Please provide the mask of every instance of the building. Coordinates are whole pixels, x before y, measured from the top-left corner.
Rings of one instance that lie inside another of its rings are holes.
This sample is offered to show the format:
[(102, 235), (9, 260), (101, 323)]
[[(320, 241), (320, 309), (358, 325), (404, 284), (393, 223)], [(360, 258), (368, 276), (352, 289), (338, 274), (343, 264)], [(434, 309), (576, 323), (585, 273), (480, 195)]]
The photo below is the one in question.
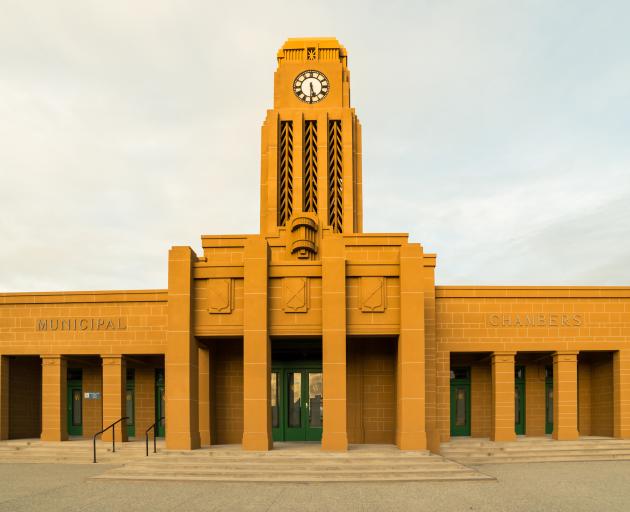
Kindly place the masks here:
[(630, 439), (630, 287), (513, 287), (435, 286), (436, 257), (402, 233), (362, 233), (361, 126), (350, 103), (350, 81), (346, 50), (333, 38), (289, 39), (278, 52), (273, 109), (268, 111), (262, 130), (260, 201), (260, 235), (202, 235), (203, 255), (185, 246), (169, 250), (168, 290), (151, 290), (0, 294), (0, 439), (30, 437), (56, 441), (91, 435), (122, 417), (130, 417), (120, 436), (142, 435), (157, 419), (169, 449), (194, 449), (207, 444), (241, 443), (246, 450), (271, 450), (274, 441), (320, 441), (324, 450), (346, 450), (349, 443), (394, 443), (402, 449), (435, 451), (452, 436), (488, 437), (494, 441), (549, 434), (561, 441), (588, 434)]

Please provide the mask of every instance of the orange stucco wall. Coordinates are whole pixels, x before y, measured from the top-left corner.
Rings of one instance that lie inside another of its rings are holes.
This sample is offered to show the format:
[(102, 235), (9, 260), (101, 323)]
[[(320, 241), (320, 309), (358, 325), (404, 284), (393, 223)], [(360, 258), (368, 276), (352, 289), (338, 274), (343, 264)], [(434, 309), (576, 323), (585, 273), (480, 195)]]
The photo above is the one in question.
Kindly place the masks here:
[[(612, 435), (613, 388), (611, 355), (614, 350), (630, 350), (630, 292), (627, 288), (543, 287), (436, 287), (437, 406), (439, 431), (443, 440), (450, 438), (449, 401), (449, 374), (450, 354), (481, 352), (513, 351), (517, 358), (528, 353), (545, 353), (550, 357), (555, 351), (606, 352), (606, 362), (599, 363), (592, 357), (582, 359), (584, 363), (579, 365), (580, 399), (579, 413), (581, 430), (596, 435)], [(544, 367), (526, 368), (526, 432), (530, 435), (541, 435), (544, 431)], [(472, 429), (476, 432), (477, 426), (473, 418)], [(593, 381), (593, 371), (597, 371), (597, 377)], [(474, 398), (477, 392), (473, 388), (471, 392)], [(534, 364), (525, 360), (526, 365)], [(597, 397), (595, 405), (592, 397)]]
[(545, 430), (545, 365), (532, 362), (525, 364), (525, 368), (526, 424), (526, 436), (545, 436)]
[(215, 370), (211, 387), (213, 394), (211, 403), (215, 406), (210, 418), (213, 418), (212, 438), (212, 444), (232, 444), (241, 443), (243, 434), (243, 346), (241, 341), (228, 340), (215, 343), (212, 349), (213, 363)]
[(613, 385), (612, 358), (608, 357), (603, 360), (594, 361), (591, 366), (591, 434), (602, 436), (613, 436)]
[[(117, 291), (113, 292), (73, 292), (0, 294), (0, 353), (16, 355), (71, 354), (145, 354), (164, 353), (166, 340), (167, 304), (165, 291)], [(45, 330), (39, 328), (39, 321), (45, 321)]]
[[(83, 398), (83, 437), (89, 438), (102, 429), (102, 399), (96, 400), (90, 400)], [(83, 396), (85, 396), (85, 392), (91, 392), (102, 393), (102, 371), (100, 361), (95, 361), (90, 365), (82, 365), (82, 386)]]
[(9, 384), (10, 388), (9, 427), (9, 438), (38, 438), (41, 431), (41, 361), (35, 357), (13, 358), (10, 362)]
[(347, 358), (348, 371), (347, 375), (348, 383), (348, 440), (352, 443), (394, 443), (395, 431), (395, 406), (396, 402), (395, 371), (396, 340), (390, 338), (378, 339), (348, 339)]

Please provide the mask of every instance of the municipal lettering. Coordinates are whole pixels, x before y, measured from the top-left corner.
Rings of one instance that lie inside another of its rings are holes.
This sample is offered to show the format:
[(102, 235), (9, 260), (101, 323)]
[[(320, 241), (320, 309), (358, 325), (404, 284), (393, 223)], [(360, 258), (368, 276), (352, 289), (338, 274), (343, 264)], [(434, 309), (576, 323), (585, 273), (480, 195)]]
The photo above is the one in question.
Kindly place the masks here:
[(126, 319), (121, 317), (117, 318), (75, 318), (53, 319), (36, 319), (36, 331), (102, 331), (125, 330), (127, 327)]

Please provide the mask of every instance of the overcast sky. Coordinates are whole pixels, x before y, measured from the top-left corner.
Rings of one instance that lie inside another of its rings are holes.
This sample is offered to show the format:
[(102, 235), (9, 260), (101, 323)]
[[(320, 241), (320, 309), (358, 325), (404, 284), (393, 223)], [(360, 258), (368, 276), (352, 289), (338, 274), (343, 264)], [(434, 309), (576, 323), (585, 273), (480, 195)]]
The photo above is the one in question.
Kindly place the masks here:
[(364, 231), (369, 232), (407, 232), (429, 252), (438, 253), (437, 284), (630, 285), (630, 1), (389, 1), (281, 2), (0, 0), (0, 291), (166, 288), (167, 252), (170, 245), (190, 245), (200, 253), (200, 234), (258, 233), (260, 125), (271, 105), (276, 52), (288, 36), (336, 36), (348, 51), (353, 102), (363, 126)]

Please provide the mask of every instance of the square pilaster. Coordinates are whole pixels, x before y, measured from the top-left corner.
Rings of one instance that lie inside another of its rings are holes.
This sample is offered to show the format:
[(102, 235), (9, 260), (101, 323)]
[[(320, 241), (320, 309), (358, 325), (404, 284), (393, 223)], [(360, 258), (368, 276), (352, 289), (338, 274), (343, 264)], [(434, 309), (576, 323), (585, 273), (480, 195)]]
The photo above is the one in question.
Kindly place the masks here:
[(198, 353), (199, 375), (199, 429), (200, 443), (202, 446), (211, 444), (211, 399), (210, 376), (211, 355), (209, 349), (205, 347), (199, 347)]
[(579, 437), (578, 428), (578, 397), (577, 374), (577, 351), (560, 351), (553, 354), (553, 431), (552, 438), (558, 440), (574, 440)]
[[(126, 415), (126, 402), (125, 398), (126, 390), (126, 361), (122, 355), (102, 355), (102, 361), (103, 391), (102, 395), (103, 413), (103, 429)], [(114, 434), (116, 440), (123, 441), (127, 441), (127, 421), (122, 421), (101, 435), (102, 440), (107, 441), (111, 441)]]
[(341, 235), (323, 238), (322, 249), (322, 346), (323, 398), (324, 419), (322, 437), (322, 449), (330, 451), (346, 451), (348, 447), (346, 393), (346, 297), (345, 246)]
[(10, 411), (9, 404), (9, 372), (10, 366), (8, 356), (0, 356), (0, 440), (4, 440), (9, 439), (9, 415)]
[(491, 357), (492, 361), (492, 407), (491, 430), (491, 440), (496, 441), (511, 441), (516, 439), (515, 424), (515, 352), (494, 352)]
[(64, 441), (68, 439), (67, 420), (67, 361), (62, 355), (47, 355), (41, 356), (42, 364), (42, 424), (41, 441)]
[(630, 350), (621, 350), (613, 353), (613, 379), (614, 419), (613, 423), (614, 427), (614, 437), (621, 439), (630, 439)]
[(172, 247), (169, 252), (168, 299), (168, 319), (167, 342), (165, 361), (165, 385), (166, 407), (165, 416), (166, 444), (168, 449), (190, 450), (200, 448), (198, 413), (199, 415), (198, 392), (198, 345), (192, 330), (193, 317), (192, 306), (193, 262), (196, 256), (190, 247)]
[(424, 296), (422, 276), (422, 251), (419, 244), (406, 244), (401, 247), (400, 260), (401, 309), (400, 318), (400, 333), (398, 341), (397, 364), (397, 402), (396, 443), (401, 450), (425, 450), (427, 446), (425, 426), (425, 365)]
[(262, 236), (248, 238), (245, 245), (244, 278), (244, 322), (243, 355), (244, 387), (243, 450), (265, 451), (271, 449), (273, 445), (271, 431), (270, 388), (271, 353), (267, 325), (268, 248), (266, 239)]

